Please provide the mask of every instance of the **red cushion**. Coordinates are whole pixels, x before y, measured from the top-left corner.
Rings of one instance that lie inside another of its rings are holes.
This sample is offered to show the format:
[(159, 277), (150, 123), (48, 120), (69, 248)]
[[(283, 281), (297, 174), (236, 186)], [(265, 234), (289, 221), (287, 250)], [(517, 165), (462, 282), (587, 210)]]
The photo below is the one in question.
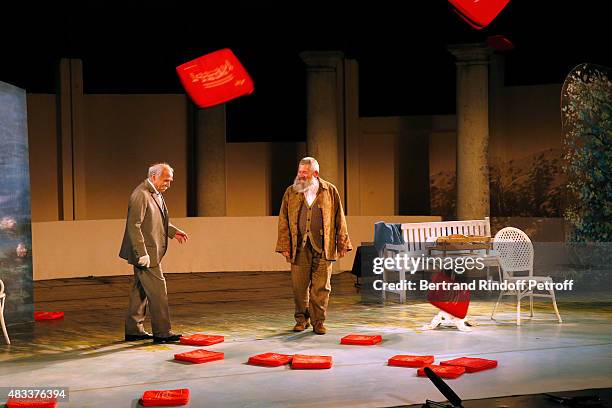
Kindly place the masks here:
[(213, 106), (253, 92), (254, 88), (253, 82), (247, 72), (230, 49), (223, 49), (205, 55), (177, 67), (176, 69), (183, 86), (195, 104), (200, 108)]
[(417, 356), (415, 355), (397, 355), (392, 357), (388, 361), (388, 365), (397, 366), (417, 368), (432, 364), (434, 361), (434, 356), (430, 355)]
[(481, 29), (489, 25), (506, 6), (510, 0), (449, 0), (449, 1), (459, 15), (474, 28)]
[(177, 354), (173, 355), (176, 360), (191, 362), (196, 364), (219, 360), (224, 359), (224, 353), (220, 352), (214, 352), (201, 349), (197, 349), (192, 351)]
[(53, 398), (49, 399), (35, 399), (37, 398), (29, 399), (19, 399), (11, 398), (7, 400), (6, 407), (9, 408), (57, 408), (57, 400)]
[(202, 346), (206, 346), (224, 342), (224, 336), (215, 335), (197, 334), (192, 334), (194, 335), (183, 336), (179, 339), (181, 344)]
[(471, 373), (485, 370), (497, 367), (497, 361), (493, 360), (478, 358), (461, 357), (451, 360), (441, 362), (440, 364), (444, 366), (456, 366), (465, 368), (465, 372)]
[(297, 354), (293, 356), (291, 369), (328, 369), (332, 367), (332, 356), (325, 356), (303, 355), (299, 355)]
[(486, 40), (486, 44), (497, 51), (504, 52), (509, 51), (514, 49), (514, 45), (509, 39), (502, 35), (495, 35), (493, 36), (489, 36)]
[(281, 354), (275, 353), (265, 353), (249, 357), (248, 362), (250, 364), (268, 366), (279, 366), (290, 363), (293, 357), (292, 355)]
[[(440, 284), (440, 290), (428, 290), (428, 301), (433, 305), (446, 312), (447, 312), (456, 317), (462, 319), (467, 315), (470, 299), (470, 290), (444, 290)], [(439, 283), (446, 282), (450, 284), (454, 283), (454, 280), (447, 276), (444, 272), (440, 271), (433, 275), (431, 281), (433, 283)]]
[[(465, 373), (465, 368), (456, 366), (429, 365), (428, 367), (432, 369), (432, 371), (442, 378), (453, 379), (458, 377)], [(424, 369), (426, 367), (422, 367), (417, 370), (417, 376), (426, 376)]]
[(50, 320), (59, 319), (64, 317), (64, 312), (53, 312), (35, 311), (34, 314), (34, 319), (37, 321), (46, 320)]
[(351, 334), (341, 338), (341, 344), (362, 345), (373, 345), (382, 342), (382, 337), (379, 335), (365, 335)]
[(177, 389), (173, 390), (153, 390), (145, 391), (139, 403), (144, 406), (175, 406), (186, 405), (189, 401), (189, 389)]

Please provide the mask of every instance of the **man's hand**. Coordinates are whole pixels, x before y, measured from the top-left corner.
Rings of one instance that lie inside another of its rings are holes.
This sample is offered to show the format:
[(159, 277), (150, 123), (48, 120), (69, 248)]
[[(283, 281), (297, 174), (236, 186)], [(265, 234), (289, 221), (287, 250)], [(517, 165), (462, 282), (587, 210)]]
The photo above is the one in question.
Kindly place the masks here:
[(150, 266), (150, 259), (149, 255), (144, 255), (138, 259), (138, 265), (143, 266), (147, 268)]
[(290, 260), (290, 256), (289, 251), (283, 251), (282, 254), (286, 259), (288, 263)]
[(344, 257), (347, 253), (347, 251), (338, 251), (338, 255), (340, 259), (341, 258)]
[(175, 236), (174, 236), (180, 244), (181, 244), (185, 242), (189, 239), (188, 235), (184, 231), (178, 230), (175, 234)]

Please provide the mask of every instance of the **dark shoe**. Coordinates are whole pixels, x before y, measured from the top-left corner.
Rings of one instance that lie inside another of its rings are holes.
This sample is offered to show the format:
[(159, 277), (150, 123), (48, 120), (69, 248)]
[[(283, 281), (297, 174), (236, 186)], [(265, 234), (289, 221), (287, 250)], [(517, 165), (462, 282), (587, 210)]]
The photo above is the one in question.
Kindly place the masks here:
[(293, 331), (300, 332), (306, 330), (310, 325), (311, 324), (307, 321), (303, 321), (305, 322), (297, 322), (294, 327), (293, 330)]
[(313, 332), (319, 335), (323, 335), (326, 334), (327, 331), (325, 327), (324, 326), (322, 321), (320, 321), (313, 324)]
[(144, 333), (138, 334), (125, 334), (125, 341), (137, 341), (144, 340), (153, 339), (153, 335), (149, 333), (145, 332)]
[(166, 337), (158, 337), (154, 336), (153, 338), (153, 342), (156, 343), (163, 343), (178, 342), (182, 336), (183, 335), (178, 334), (174, 334)]

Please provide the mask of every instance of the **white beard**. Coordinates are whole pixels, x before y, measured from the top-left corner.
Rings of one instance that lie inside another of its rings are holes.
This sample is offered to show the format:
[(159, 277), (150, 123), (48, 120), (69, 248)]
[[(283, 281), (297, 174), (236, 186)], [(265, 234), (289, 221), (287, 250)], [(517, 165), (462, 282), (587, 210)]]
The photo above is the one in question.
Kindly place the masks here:
[(309, 179), (311, 180), (300, 181), (297, 176), (294, 180), (293, 186), (292, 186), (294, 191), (298, 193), (303, 193), (307, 191), (313, 184), (313, 178)]

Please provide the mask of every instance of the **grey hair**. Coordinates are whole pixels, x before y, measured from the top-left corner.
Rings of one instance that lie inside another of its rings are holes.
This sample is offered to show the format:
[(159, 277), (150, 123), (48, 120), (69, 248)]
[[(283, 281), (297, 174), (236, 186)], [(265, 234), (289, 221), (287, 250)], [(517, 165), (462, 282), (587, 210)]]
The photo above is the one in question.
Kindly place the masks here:
[(311, 157), (305, 157), (300, 160), (299, 165), (309, 165), (312, 170), (315, 171), (319, 172), (319, 164), (317, 160), (315, 158)]
[(165, 163), (156, 163), (149, 167), (148, 172), (148, 176), (149, 178), (155, 175), (159, 177), (162, 173), (163, 169), (167, 169), (169, 172), (173, 174), (174, 170), (173, 169), (169, 164)]

